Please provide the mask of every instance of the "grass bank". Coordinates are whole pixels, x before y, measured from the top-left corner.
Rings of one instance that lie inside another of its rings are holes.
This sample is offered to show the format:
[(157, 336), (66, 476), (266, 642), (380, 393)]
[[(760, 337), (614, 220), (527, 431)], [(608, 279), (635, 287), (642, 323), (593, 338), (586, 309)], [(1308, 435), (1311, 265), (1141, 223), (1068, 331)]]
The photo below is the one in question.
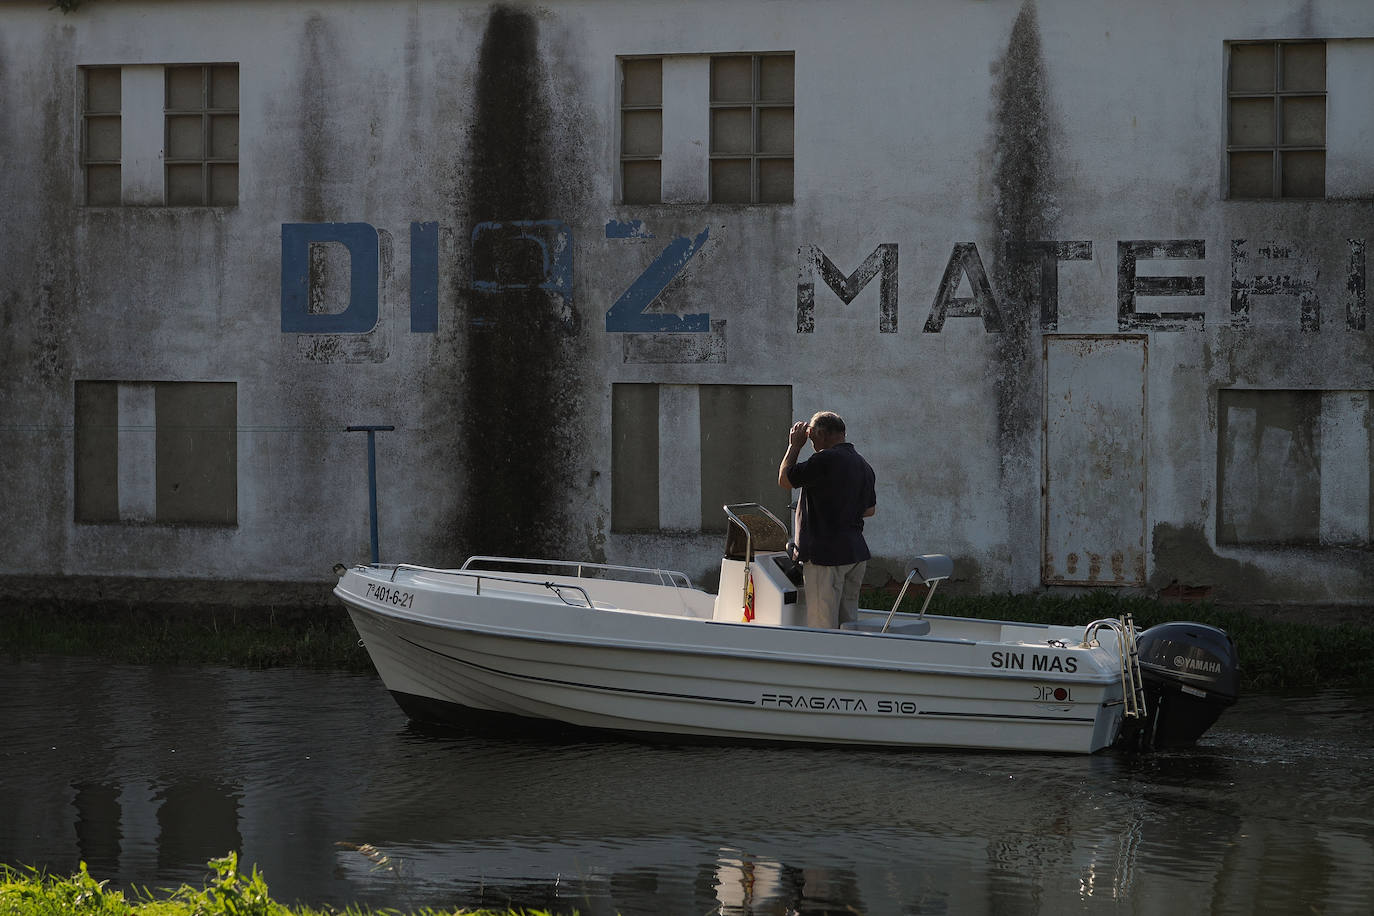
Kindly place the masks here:
[[(212, 875), (203, 888), (187, 886), (155, 894), (145, 890), (126, 893), (89, 874), (84, 862), (77, 873), (69, 877), (58, 877), (0, 864), (0, 916), (368, 916), (369, 911), (351, 907), (341, 911), (288, 906), (272, 899), (266, 882), (255, 868), (247, 876), (239, 872), (237, 854), (208, 862)], [(469, 916), (549, 916), (545, 911), (468, 910), (446, 911), (420, 910), (415, 916), (437, 916), (444, 911)], [(387, 909), (384, 916), (398, 916), (397, 912)]]
[(258, 668), (295, 666), (367, 672), (373, 668), (343, 607), (298, 609), (197, 608), (150, 606), (75, 605), (28, 605), (0, 609), (0, 650), (12, 655), (54, 654), (97, 657), (132, 664), (194, 664)]
[[(235, 607), (182, 602), (148, 604), (131, 601), (18, 601), (0, 609), (0, 651), (11, 656), (31, 654), (85, 655), (134, 664), (211, 664), (244, 667), (300, 666), (366, 672), (372, 667), (343, 608), (331, 600), (303, 607)], [(936, 592), (930, 613), (1044, 623), (1083, 624), (1095, 619), (1131, 614), (1141, 629), (1170, 620), (1191, 620), (1224, 628), (1238, 642), (1244, 690), (1374, 686), (1374, 610), (1344, 607), (1247, 609), (1214, 604), (1166, 602), (1104, 590), (1078, 596), (1020, 595), (967, 596)], [(875, 588), (864, 593), (863, 607), (890, 609), (896, 593)], [(924, 596), (913, 589), (905, 597), (901, 611), (919, 611)]]

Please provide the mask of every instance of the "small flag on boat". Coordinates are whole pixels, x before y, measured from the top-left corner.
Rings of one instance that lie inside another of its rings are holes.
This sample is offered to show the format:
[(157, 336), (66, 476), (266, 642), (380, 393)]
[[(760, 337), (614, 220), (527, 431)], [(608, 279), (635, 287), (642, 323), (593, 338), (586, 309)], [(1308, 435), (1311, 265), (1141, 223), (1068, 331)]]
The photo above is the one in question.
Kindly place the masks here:
[(752, 622), (755, 618), (755, 592), (753, 574), (748, 572), (745, 592), (744, 613), (744, 622)]

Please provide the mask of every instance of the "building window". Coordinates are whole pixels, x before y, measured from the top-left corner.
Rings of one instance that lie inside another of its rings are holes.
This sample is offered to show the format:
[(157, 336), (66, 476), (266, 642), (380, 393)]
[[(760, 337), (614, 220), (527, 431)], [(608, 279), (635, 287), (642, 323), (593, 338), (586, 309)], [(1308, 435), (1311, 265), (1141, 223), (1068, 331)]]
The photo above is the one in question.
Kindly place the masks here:
[(117, 205), (121, 204), (121, 70), (117, 67), (83, 68), (84, 90), (81, 158), (85, 184), (85, 203), (92, 206)]
[(662, 198), (661, 183), (662, 125), (662, 58), (624, 59), (621, 65), (622, 82), (621, 101), (621, 152), (622, 200), (626, 203), (660, 203)]
[(173, 206), (184, 205), (234, 206), (238, 203), (239, 68), (233, 63), (196, 66), (168, 66), (165, 70), (165, 161), (166, 203)]
[(777, 442), (785, 441), (791, 421), (792, 393), (791, 386), (755, 385), (681, 385), (633, 383), (612, 385), (612, 530), (619, 532), (694, 531), (724, 531), (723, 504), (759, 502), (785, 519), (789, 494), (777, 487)]
[(237, 525), (237, 425), (236, 384), (231, 382), (152, 382), (78, 381), (75, 387), (74, 460), (75, 521), (89, 523)]
[(1374, 399), (1368, 390), (1310, 390), (1222, 389), (1218, 391), (1217, 544), (1222, 545), (1263, 546), (1369, 546), (1374, 522), (1374, 460)]
[(794, 53), (781, 52), (765, 54), (700, 55), (684, 54), (647, 58), (629, 57), (619, 59), (619, 202), (626, 204), (788, 204), (794, 201)]
[(1324, 42), (1230, 43), (1228, 71), (1228, 167), (1230, 199), (1321, 198), (1325, 196), (1326, 124), (1326, 46)]
[(712, 57), (710, 71), (710, 200), (715, 203), (790, 203), (793, 199), (793, 160), (794, 138), (793, 104), (794, 60), (792, 55), (733, 55)]

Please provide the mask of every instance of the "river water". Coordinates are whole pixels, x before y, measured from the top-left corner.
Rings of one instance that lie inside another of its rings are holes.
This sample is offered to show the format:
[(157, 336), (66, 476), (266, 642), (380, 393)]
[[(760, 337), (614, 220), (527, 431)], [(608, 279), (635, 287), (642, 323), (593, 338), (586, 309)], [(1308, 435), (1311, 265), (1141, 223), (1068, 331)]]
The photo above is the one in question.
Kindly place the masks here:
[(318, 905), (400, 908), (518, 907), (590, 914), (958, 913), (1023, 914), (1126, 911), (1135, 914), (1370, 913), (1374, 895), (1374, 691), (1246, 696), (1194, 750), (1133, 757), (1106, 752), (1092, 757), (761, 747), (677, 746), (564, 736), (426, 732), (411, 727), (376, 678), (315, 671), (132, 666), (50, 656), (0, 665), (4, 736), (0, 748), (0, 862), (69, 874), (84, 860), (93, 875), (122, 887), (170, 888), (207, 879), (206, 861), (234, 850), (261, 870), (277, 899)]

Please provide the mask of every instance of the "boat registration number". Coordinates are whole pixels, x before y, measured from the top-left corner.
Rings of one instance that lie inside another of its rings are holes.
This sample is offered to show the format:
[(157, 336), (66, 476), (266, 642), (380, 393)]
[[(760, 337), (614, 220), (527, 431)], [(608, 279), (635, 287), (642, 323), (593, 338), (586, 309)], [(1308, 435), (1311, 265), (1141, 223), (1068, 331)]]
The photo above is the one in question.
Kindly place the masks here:
[(383, 603), (387, 603), (397, 607), (409, 608), (413, 606), (414, 594), (410, 592), (368, 582), (366, 592), (368, 597)]

